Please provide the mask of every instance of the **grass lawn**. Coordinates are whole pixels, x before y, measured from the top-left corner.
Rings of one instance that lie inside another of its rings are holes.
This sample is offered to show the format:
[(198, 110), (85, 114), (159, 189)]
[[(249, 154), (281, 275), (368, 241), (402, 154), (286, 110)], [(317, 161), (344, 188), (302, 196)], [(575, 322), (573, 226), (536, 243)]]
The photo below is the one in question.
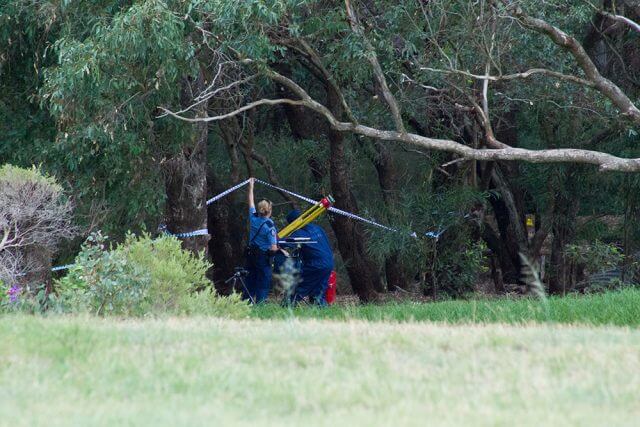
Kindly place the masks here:
[(0, 424), (8, 426), (111, 425), (222, 425), (350, 425), (384, 426), (401, 425), (636, 425), (640, 415), (640, 330), (631, 328), (553, 325), (452, 325), (425, 323), (299, 320), (225, 320), (206, 318), (123, 320), (74, 317), (37, 317), (17, 315), (0, 317)]
[(432, 303), (389, 303), (381, 305), (338, 305), (325, 309), (310, 307), (299, 307), (291, 311), (276, 304), (268, 304), (255, 308), (252, 312), (252, 317), (264, 319), (283, 319), (293, 317), (344, 320), (356, 319), (374, 321), (395, 321), (406, 322), (420, 321), (443, 322), (452, 324), (469, 323), (499, 323), (518, 324), (534, 322), (543, 322), (598, 325), (640, 326), (640, 289), (628, 289), (627, 290), (598, 294), (548, 298), (545, 302), (533, 298), (510, 299), (493, 299), (462, 301), (447, 301)]

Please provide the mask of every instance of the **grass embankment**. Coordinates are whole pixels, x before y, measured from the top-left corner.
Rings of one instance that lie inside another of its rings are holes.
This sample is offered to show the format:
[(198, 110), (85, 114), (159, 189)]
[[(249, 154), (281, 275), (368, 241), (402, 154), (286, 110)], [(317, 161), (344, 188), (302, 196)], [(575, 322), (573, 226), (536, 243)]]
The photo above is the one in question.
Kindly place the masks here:
[(328, 319), (340, 320), (357, 319), (372, 321), (421, 321), (444, 322), (453, 324), (468, 323), (502, 323), (517, 324), (533, 322), (544, 322), (597, 325), (640, 326), (640, 289), (629, 289), (621, 291), (598, 294), (548, 298), (546, 302), (532, 298), (455, 301), (447, 301), (431, 303), (389, 303), (381, 305), (360, 305), (344, 306), (338, 305), (323, 309), (311, 307), (299, 307), (291, 311), (274, 304), (268, 304), (252, 309), (252, 316), (263, 319), (280, 319), (290, 317)]
[(9, 426), (104, 425), (226, 425), (409, 425), (636, 425), (640, 415), (640, 330), (624, 328), (594, 328), (559, 326), (452, 325), (306, 321), (236, 321), (213, 319), (121, 320), (90, 318), (7, 316), (0, 318), (0, 424)]

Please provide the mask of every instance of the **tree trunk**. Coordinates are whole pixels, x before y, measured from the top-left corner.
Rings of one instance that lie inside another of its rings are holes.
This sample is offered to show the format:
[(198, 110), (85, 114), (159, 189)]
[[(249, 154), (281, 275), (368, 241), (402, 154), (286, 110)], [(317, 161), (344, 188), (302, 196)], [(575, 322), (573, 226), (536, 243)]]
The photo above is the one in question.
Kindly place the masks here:
[[(493, 169), (491, 178), (495, 188), (500, 192), (501, 198), (492, 197), (490, 200), (498, 227), (501, 243), (501, 247), (496, 254), (499, 258), (505, 280), (511, 283), (521, 282), (521, 266), (520, 253), (526, 256), (529, 256), (528, 240), (524, 224), (524, 219), (523, 214), (516, 201), (517, 200), (507, 180), (504, 176), (499, 165), (496, 164)], [(486, 241), (491, 247), (492, 242)]]
[[(196, 123), (194, 127), (191, 141), (185, 143), (179, 153), (165, 163), (165, 175), (166, 203), (165, 214), (168, 231), (175, 234), (189, 232), (207, 228), (207, 211), (206, 204), (207, 184), (206, 180), (207, 164), (207, 149), (208, 127), (206, 123)], [(182, 238), (182, 244), (184, 248), (195, 253), (203, 251), (207, 252), (208, 235)], [(188, 106), (191, 102), (193, 93), (198, 93), (202, 90), (203, 79), (200, 75), (193, 83), (185, 82), (183, 90), (183, 104)], [(206, 116), (206, 105), (202, 104), (196, 114), (201, 117)]]
[[(376, 169), (381, 190), (387, 213), (387, 217), (391, 223), (394, 219), (393, 210), (397, 202), (397, 172), (392, 153), (387, 144), (377, 141), (374, 146), (376, 153), (374, 160), (374, 165)], [(385, 261), (385, 268), (387, 283), (387, 291), (394, 291), (398, 287), (402, 287), (406, 286), (407, 280), (407, 276), (399, 262), (397, 253), (391, 253)]]
[[(358, 210), (357, 202), (350, 189), (350, 177), (348, 165), (345, 154), (344, 139), (341, 133), (327, 127), (325, 123), (316, 116), (296, 107), (284, 107), (294, 137), (307, 139), (320, 137), (319, 130), (326, 132), (330, 147), (329, 171), (332, 194), (336, 201), (336, 207), (357, 214)], [(360, 224), (343, 216), (335, 215), (330, 223), (336, 237), (338, 248), (348, 273), (352, 288), (362, 302), (377, 300), (377, 295), (375, 289), (381, 286), (381, 280), (376, 266), (366, 252), (366, 237)], [(337, 116), (342, 116), (342, 108), (337, 94), (330, 89), (330, 85), (324, 84), (327, 90), (328, 106)], [(312, 158), (309, 163), (312, 174), (319, 183), (322, 179), (327, 170), (318, 159)]]
[[(375, 289), (379, 287), (381, 279), (377, 268), (366, 252), (367, 240), (361, 225), (353, 220), (342, 216), (336, 216), (332, 222), (332, 226), (336, 235), (341, 254), (345, 262), (353, 290), (359, 297), (362, 302), (368, 302), (378, 299)], [(330, 145), (330, 177), (332, 193), (336, 201), (336, 207), (343, 210), (357, 214), (359, 210), (355, 198), (350, 189), (350, 177), (348, 163), (345, 156), (345, 147), (343, 134), (330, 128), (328, 134)], [(339, 97), (331, 87), (327, 84), (327, 99), (328, 107), (336, 117), (341, 117), (343, 112)]]
[[(237, 213), (248, 211), (245, 203), (238, 202), (237, 194), (233, 193), (208, 206), (208, 227), (211, 237), (209, 244), (209, 251), (214, 267), (211, 274), (216, 290), (222, 294), (227, 295), (233, 291), (230, 284), (224, 282), (234, 274), (235, 267), (244, 267), (244, 247), (247, 231), (246, 215), (241, 215)], [(208, 174), (209, 198), (224, 191), (224, 187), (211, 169)]]
[(549, 293), (554, 294), (560, 294), (564, 295), (573, 286), (572, 279), (570, 262), (565, 255), (565, 247), (575, 239), (575, 227), (579, 205), (577, 198), (562, 191), (557, 191), (555, 199), (552, 231), (553, 236), (550, 260), (550, 270)]

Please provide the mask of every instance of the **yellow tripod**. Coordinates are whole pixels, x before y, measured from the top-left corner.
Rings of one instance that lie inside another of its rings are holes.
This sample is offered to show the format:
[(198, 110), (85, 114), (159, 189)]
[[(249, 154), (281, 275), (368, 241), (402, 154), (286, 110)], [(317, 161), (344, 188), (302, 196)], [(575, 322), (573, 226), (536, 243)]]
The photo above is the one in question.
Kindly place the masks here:
[(279, 238), (283, 238), (288, 236), (292, 233), (310, 223), (316, 219), (328, 209), (329, 209), (334, 202), (334, 200), (331, 196), (327, 196), (302, 214), (295, 220), (281, 230), (278, 235)]

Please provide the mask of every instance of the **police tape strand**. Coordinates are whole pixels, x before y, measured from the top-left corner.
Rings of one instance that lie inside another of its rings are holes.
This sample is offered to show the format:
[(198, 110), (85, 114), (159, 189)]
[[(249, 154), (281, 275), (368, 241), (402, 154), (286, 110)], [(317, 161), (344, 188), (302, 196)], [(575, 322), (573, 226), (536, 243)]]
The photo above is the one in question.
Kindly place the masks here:
[[(333, 213), (355, 220), (392, 232), (398, 233), (400, 231), (393, 228), (362, 217), (346, 211), (331, 206), (328, 210)], [(283, 188), (255, 178), (255, 182), (292, 196), (311, 204), (316, 204), (319, 202), (312, 199)], [(248, 184), (251, 181), (248, 179), (240, 183), (207, 200), (205, 204), (209, 205), (217, 201)], [(178, 233), (171, 233), (164, 228), (164, 233), (180, 238), (187, 238), (208, 235), (209, 233), (208, 229), (201, 229), (190, 232)], [(437, 240), (439, 239), (446, 229), (441, 229), (436, 232), (430, 232), (424, 233), (424, 236)], [(54, 272), (69, 269), (76, 264), (68, 264), (61, 266), (55, 267), (50, 270)], [(417, 237), (416, 233), (412, 232), (411, 237)]]
[(208, 200), (207, 200), (206, 204), (209, 205), (216, 201), (237, 190), (248, 184), (251, 181), (248, 179), (230, 188)]
[[(356, 220), (360, 221), (385, 230), (393, 232), (398, 232), (398, 230), (378, 223), (372, 220), (367, 219), (359, 216), (331, 206), (328, 210), (331, 212)], [(263, 181), (255, 179), (256, 181), (266, 186), (285, 193), (300, 199), (307, 202), (311, 204), (316, 204), (319, 202), (314, 200), (293, 192), (285, 189)]]

